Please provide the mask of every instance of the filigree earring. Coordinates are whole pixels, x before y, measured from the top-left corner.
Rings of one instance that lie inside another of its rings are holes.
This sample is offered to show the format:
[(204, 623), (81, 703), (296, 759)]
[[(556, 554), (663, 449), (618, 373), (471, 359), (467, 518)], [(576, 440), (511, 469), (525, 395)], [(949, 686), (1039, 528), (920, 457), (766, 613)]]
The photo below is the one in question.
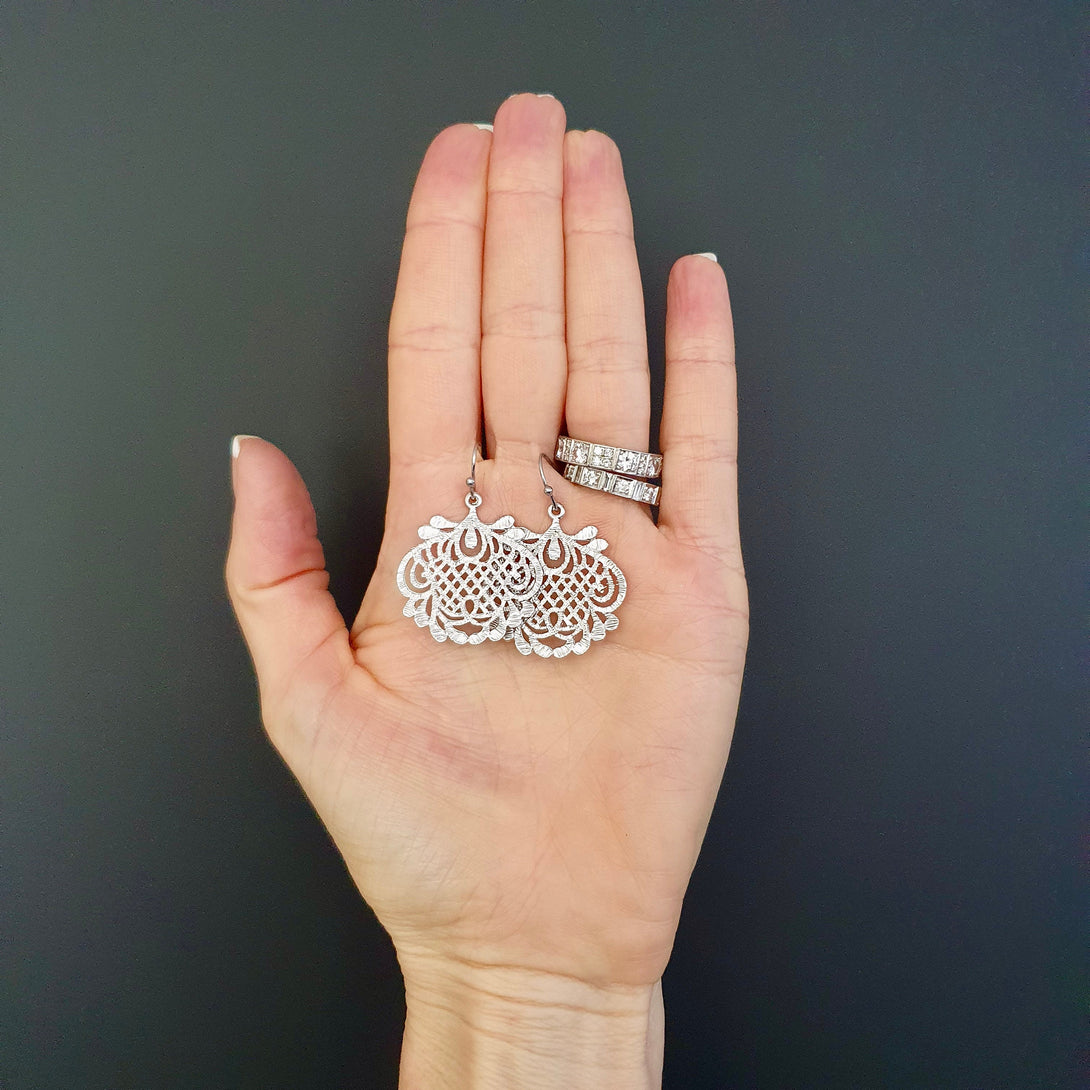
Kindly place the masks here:
[(408, 600), (402, 611), (420, 627), (427, 628), (436, 641), (472, 645), (509, 638), (534, 611), (536, 597), (542, 585), (544, 571), (534, 552), (522, 545), (528, 530), (514, 526), (514, 517), (506, 514), (491, 524), (482, 523), (475, 512), (482, 499), (476, 491), (475, 471), (479, 447), (474, 448), (466, 498), (467, 514), (458, 524), (437, 514), (417, 530), (422, 542), (404, 555), (397, 572), (398, 589)]
[(619, 624), (615, 612), (626, 595), (626, 580), (619, 567), (602, 553), (608, 542), (598, 537), (596, 526), (586, 526), (573, 535), (566, 534), (559, 525), (566, 510), (554, 498), (543, 468), (545, 457), (543, 453), (539, 459), (539, 471), (549, 504), (550, 526), (539, 535), (527, 530), (521, 541), (540, 565), (542, 577), (532, 613), (506, 635), (524, 656), (533, 652), (542, 657), (563, 658), (570, 654), (583, 655), (593, 641), (600, 640)]

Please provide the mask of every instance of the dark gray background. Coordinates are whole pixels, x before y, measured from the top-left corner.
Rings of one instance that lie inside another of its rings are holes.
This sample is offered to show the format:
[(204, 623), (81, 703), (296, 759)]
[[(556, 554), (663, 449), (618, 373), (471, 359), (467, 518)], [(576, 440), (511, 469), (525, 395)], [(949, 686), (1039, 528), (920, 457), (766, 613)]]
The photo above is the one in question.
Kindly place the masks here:
[(600, 127), (620, 143), (632, 192), (656, 383), (661, 386), (665, 274), (679, 254), (715, 249), (731, 282), (740, 360), (743, 531), (753, 610), (752, 642), (734, 750), (666, 975), (668, 1088), (1064, 1088), (1078, 1083), (1079, 908), (1078, 579), (1085, 524), (1076, 515), (1079, 235), (1078, 5), (1057, 3), (679, 3), (7, 4), (3, 7), (4, 280), (2, 426), (2, 660), (5, 975), (0, 1082), (5, 1088), (394, 1087), (404, 999), (392, 950), (288, 772), (264, 740), (250, 667), (221, 586), (229, 513), (228, 438), (254, 432), (281, 444), (310, 484), (340, 606), (354, 614), (380, 541), (386, 464), (384, 344), (405, 208), (425, 145), (447, 122), (486, 120), (511, 91), (555, 91), (575, 128)]

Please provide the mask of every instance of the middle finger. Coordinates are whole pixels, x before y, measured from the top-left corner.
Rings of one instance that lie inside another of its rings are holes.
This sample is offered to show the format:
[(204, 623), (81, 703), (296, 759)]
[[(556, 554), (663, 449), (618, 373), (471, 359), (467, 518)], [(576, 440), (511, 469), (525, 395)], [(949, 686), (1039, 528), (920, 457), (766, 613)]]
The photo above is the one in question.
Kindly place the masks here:
[(481, 325), (481, 381), (488, 454), (537, 461), (539, 451), (551, 455), (562, 417), (567, 371), (564, 298), (563, 185), (563, 144), (566, 119), (563, 107), (554, 97), (520, 93), (506, 100), (497, 111), (488, 173)]

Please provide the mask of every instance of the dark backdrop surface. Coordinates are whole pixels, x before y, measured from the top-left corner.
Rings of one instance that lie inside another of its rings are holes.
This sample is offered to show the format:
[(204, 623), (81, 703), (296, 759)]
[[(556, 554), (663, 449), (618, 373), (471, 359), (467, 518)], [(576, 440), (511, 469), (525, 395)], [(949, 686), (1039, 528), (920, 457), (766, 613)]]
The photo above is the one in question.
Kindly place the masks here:
[(255, 685), (221, 585), (229, 515), (228, 438), (241, 431), (281, 444), (309, 482), (341, 609), (354, 613), (379, 545), (386, 484), (384, 338), (411, 182), (429, 139), (448, 122), (483, 120), (514, 90), (556, 92), (574, 128), (600, 127), (620, 143), (632, 194), (657, 385), (668, 265), (686, 251), (716, 250), (731, 282), (740, 362), (743, 531), (754, 625), (735, 745), (666, 977), (668, 1088), (1063, 1088), (1077, 1085), (1079, 698), (1075, 588), (1085, 525), (1074, 516), (1078, 375), (1078, 7), (1075, 3), (733, 3), (4, 4), (2, 90), (5, 204), (0, 605), (5, 957), (0, 1084), (10, 1089), (394, 1087), (404, 999), (392, 949), (259, 724)]

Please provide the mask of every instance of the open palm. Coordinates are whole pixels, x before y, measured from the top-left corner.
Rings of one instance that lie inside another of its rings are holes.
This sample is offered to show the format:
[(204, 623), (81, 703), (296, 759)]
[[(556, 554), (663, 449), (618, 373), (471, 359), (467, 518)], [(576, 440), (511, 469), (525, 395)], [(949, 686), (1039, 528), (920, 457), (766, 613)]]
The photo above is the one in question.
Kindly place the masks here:
[(726, 282), (717, 263), (702, 255), (681, 258), (671, 272), (668, 295), (661, 518), (657, 526), (643, 505), (569, 484), (548, 468), (569, 534), (593, 523), (629, 582), (617, 628), (583, 654), (558, 660), (519, 655), (512, 643), (439, 644), (405, 617), (395, 577), (399, 562), (432, 514), (461, 520), (470, 455), (484, 427), (486, 458), (476, 467), (483, 522), (508, 514), (534, 531), (549, 525), (537, 462), (561, 433), (639, 450), (649, 449), (649, 384), (642, 293), (620, 156), (612, 140), (597, 131), (566, 132), (563, 107), (552, 96), (516, 95), (498, 109), (493, 133), (472, 125), (454, 125), (437, 135), (424, 158), (411, 202), (389, 337), (391, 476), (385, 535), (373, 579), (350, 631), (334, 606), (307, 491), (285, 455), (264, 440), (242, 438), (234, 464), (235, 506), (227, 585), (257, 669), (265, 727), (325, 821), (363, 895), (391, 935), (406, 972), (434, 961), (523, 968), (605, 985), (656, 983), (669, 956), (682, 901), (727, 758), (747, 638), (747, 601), (737, 529), (733, 342)]

